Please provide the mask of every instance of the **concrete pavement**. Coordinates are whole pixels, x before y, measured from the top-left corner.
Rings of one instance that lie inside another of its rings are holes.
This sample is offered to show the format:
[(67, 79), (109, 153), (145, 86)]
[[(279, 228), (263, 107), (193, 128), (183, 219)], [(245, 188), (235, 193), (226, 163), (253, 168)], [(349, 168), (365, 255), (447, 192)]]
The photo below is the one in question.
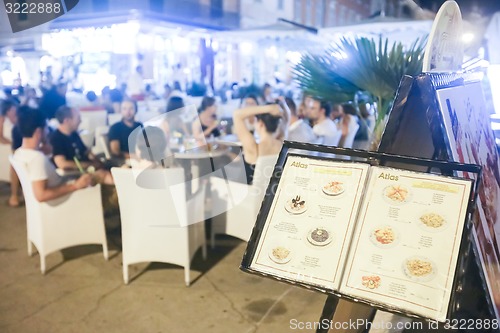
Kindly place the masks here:
[(247, 243), (229, 237), (221, 239), (215, 251), (208, 248), (208, 259), (204, 262), (200, 252), (195, 256), (191, 270), (193, 281), (190, 287), (185, 287), (182, 267), (157, 263), (133, 265), (130, 270), (132, 280), (128, 286), (123, 283), (121, 266), (120, 235), (118, 231), (107, 232), (111, 259), (104, 261), (100, 246), (79, 246), (50, 255), (47, 259), (48, 271), (45, 276), (40, 273), (38, 254), (31, 257), (27, 256), (25, 208), (10, 208), (6, 206), (8, 190), (7, 184), (0, 182), (0, 332), (46, 333), (87, 332), (197, 332), (217, 333), (234, 332), (313, 332), (309, 330), (291, 330), (290, 321), (294, 319), (300, 322), (315, 321), (319, 319), (326, 296), (299, 288), (241, 272), (238, 268)]

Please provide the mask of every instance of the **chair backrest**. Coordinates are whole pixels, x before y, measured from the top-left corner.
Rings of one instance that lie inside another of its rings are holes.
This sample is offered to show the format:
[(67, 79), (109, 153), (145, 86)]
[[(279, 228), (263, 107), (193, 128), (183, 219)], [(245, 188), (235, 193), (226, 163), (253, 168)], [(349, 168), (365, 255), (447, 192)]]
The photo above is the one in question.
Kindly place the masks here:
[(40, 219), (40, 204), (36, 198), (33, 190), (32, 183), (29, 177), (28, 172), (24, 163), (15, 160), (14, 156), (10, 155), (8, 160), (13, 167), (20, 181), (24, 196), (25, 200), (26, 210), (28, 225), (28, 230), (37, 225), (32, 223), (36, 219)]
[(104, 153), (107, 159), (111, 158), (110, 154), (109, 145), (107, 139), (107, 135), (109, 131), (109, 127), (107, 126), (100, 126), (96, 128), (95, 129), (95, 147), (92, 151), (96, 154)]
[(99, 126), (106, 126), (107, 124), (107, 111), (103, 110), (102, 111), (82, 112), (80, 114), (82, 122), (81, 123), (79, 129), (83, 130), (87, 130), (92, 133), (94, 133), (95, 128)]
[(263, 198), (273, 172), (278, 156), (279, 155), (268, 155), (266, 156), (259, 156), (256, 162), (255, 167), (252, 186), (258, 191), (253, 191), (254, 193), (258, 193), (257, 201), (261, 202)]
[(11, 146), (7, 144), (0, 144), (0, 181), (3, 181), (10, 182), (10, 175), (9, 160), (9, 156), (11, 153)]
[(88, 131), (88, 130), (84, 130), (80, 132), (79, 135), (83, 142), (85, 146), (89, 149), (93, 147), (94, 145), (94, 134)]
[[(184, 178), (184, 170), (181, 168), (145, 170), (141, 172), (137, 179), (134, 174), (137, 170), (118, 168), (112, 168), (111, 170), (115, 183), (118, 195), (122, 224), (130, 224), (141, 223), (152, 227), (183, 226), (187, 225), (187, 215), (186, 196)], [(140, 184), (147, 186), (148, 183), (163, 184), (155, 189), (141, 187)]]
[(79, 108), (80, 112), (89, 112), (102, 111), (106, 109), (103, 106), (99, 105), (92, 105), (88, 106), (83, 106)]
[(31, 199), (33, 197), (34, 199), (34, 194), (31, 182), (29, 178), (27, 170), (25, 165), (21, 162), (16, 161), (13, 155), (9, 155), (9, 161), (10, 163), (13, 167), (17, 174), (20, 181), (21, 185), (23, 188), (23, 192), (25, 197), (28, 197), (27, 200)]
[(112, 114), (108, 114), (108, 126), (112, 126), (112, 125), (121, 121), (122, 117), (122, 115), (121, 114), (113, 113)]
[(103, 134), (99, 136), (99, 144), (103, 151), (106, 158), (106, 159), (110, 160), (112, 159), (111, 148), (110, 150), (109, 139), (108, 134)]

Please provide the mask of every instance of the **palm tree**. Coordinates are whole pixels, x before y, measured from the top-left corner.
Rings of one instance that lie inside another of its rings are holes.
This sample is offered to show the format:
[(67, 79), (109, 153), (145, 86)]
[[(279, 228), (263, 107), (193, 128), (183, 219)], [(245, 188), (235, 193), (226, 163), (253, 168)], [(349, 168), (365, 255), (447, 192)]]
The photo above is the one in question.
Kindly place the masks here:
[(295, 77), (306, 94), (335, 103), (341, 103), (354, 100), (354, 95), (360, 91), (365, 91), (371, 94), (378, 103), (378, 112), (374, 140), (374, 144), (377, 145), (385, 126), (390, 104), (394, 98), (401, 79), (405, 75), (416, 75), (421, 73), (425, 40), (416, 40), (406, 51), (401, 43), (393, 43), (391, 48), (387, 39), (379, 38), (378, 44), (372, 39), (362, 37), (351, 39), (343, 38), (336, 44), (326, 49), (323, 55), (314, 55), (306, 54), (294, 69)]

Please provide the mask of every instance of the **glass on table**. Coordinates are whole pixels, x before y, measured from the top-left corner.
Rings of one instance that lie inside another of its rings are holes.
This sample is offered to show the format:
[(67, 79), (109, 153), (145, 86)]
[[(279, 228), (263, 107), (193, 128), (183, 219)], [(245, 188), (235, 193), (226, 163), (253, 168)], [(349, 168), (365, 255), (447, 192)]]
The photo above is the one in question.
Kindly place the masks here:
[(197, 143), (196, 138), (192, 137), (185, 137), (183, 141), (183, 145), (185, 150), (188, 150), (193, 149), (197, 147)]

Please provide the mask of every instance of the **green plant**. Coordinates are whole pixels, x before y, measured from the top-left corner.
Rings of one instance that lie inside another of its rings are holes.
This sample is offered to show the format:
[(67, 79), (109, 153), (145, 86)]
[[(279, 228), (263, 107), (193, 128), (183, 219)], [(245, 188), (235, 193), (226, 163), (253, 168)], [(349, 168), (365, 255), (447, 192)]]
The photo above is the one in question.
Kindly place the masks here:
[(375, 40), (362, 37), (352, 39), (342, 38), (338, 43), (326, 49), (323, 55), (305, 55), (294, 69), (294, 75), (305, 93), (335, 103), (341, 103), (354, 100), (354, 95), (359, 91), (366, 91), (373, 95), (378, 105), (378, 110), (375, 140), (382, 134), (390, 104), (393, 100), (401, 79), (405, 75), (418, 75), (422, 69), (423, 55), (426, 39), (421, 40), (417, 39), (406, 51), (401, 43), (393, 43), (390, 48), (388, 39), (379, 38), (378, 44)]

